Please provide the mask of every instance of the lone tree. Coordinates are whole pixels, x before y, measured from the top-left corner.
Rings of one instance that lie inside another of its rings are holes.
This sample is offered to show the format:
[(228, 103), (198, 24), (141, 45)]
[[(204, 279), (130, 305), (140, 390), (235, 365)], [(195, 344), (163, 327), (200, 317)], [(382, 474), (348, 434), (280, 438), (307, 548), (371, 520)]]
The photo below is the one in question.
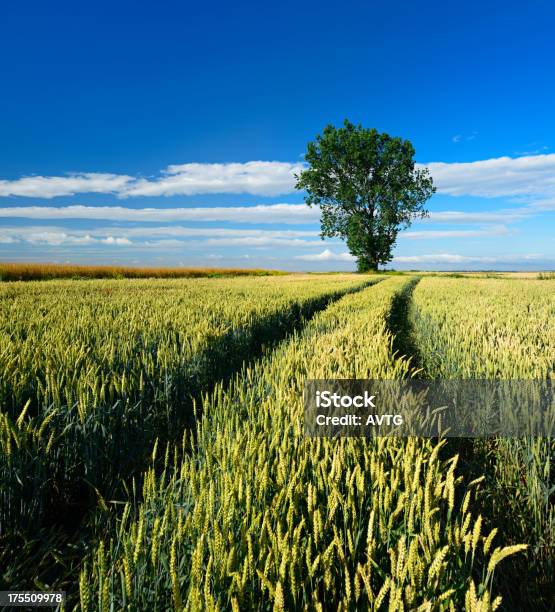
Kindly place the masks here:
[(356, 126), (346, 120), (340, 129), (329, 124), (313, 142), (308, 142), (305, 160), (309, 167), (296, 176), (296, 188), (307, 192), (306, 202), (309, 206), (318, 205), (321, 209), (321, 238), (338, 237), (345, 239), (351, 254), (357, 258), (357, 268), (361, 272), (378, 270), (378, 265), (390, 262), (398, 232), (410, 226), (413, 219), (426, 217), (428, 212), (423, 206), (435, 191), (432, 179), (427, 169), (416, 169), (414, 158), (415, 151), (410, 141), (391, 137), (374, 129), (365, 129), (360, 125)]

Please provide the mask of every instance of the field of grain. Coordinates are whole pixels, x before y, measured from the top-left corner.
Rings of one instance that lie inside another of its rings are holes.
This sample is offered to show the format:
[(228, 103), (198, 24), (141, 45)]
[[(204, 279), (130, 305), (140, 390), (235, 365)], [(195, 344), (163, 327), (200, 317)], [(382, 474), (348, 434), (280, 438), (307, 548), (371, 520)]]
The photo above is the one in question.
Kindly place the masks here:
[(420, 275), (343, 275), (275, 275), (265, 278), (52, 280), (0, 283), (0, 589), (64, 589), (68, 594), (66, 609), (95, 610), (438, 610), (551, 609), (555, 598), (555, 445), (553, 439), (306, 438), (303, 429), (303, 390), (306, 379), (500, 378), (536, 379), (555, 378), (555, 280), (534, 278), (487, 278)]
[(96, 279), (151, 278), (186, 278), (254, 276), (268, 276), (285, 274), (279, 271), (260, 269), (224, 268), (146, 267), (117, 266), (109, 265), (86, 265), (43, 263), (24, 263), (0, 262), (0, 281), (21, 281), (62, 279)]

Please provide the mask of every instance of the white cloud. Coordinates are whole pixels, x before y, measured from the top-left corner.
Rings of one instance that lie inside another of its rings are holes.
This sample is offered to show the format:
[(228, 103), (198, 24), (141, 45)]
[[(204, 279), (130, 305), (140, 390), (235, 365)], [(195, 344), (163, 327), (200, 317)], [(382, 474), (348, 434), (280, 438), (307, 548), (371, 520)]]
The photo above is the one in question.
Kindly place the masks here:
[[(246, 229), (203, 227), (163, 226), (147, 227), (106, 227), (90, 228), (86, 230), (72, 229), (71, 233), (77, 235), (90, 235), (96, 237), (108, 236), (117, 233), (128, 238), (149, 238), (162, 236), (167, 237), (181, 237), (197, 239), (202, 237), (215, 238), (253, 238), (274, 239), (319, 238), (318, 231)], [(42, 232), (59, 233), (67, 232), (66, 228), (54, 226), (31, 226), (17, 227), (13, 226), (0, 228), (0, 236), (14, 236), (19, 238)]]
[(526, 156), (537, 155), (545, 152), (549, 150), (549, 147), (545, 145), (540, 145), (536, 142), (532, 142), (527, 144), (528, 150), (520, 151), (515, 151), (513, 155), (522, 156)]
[(141, 246), (158, 248), (183, 248), (188, 244), (185, 242), (177, 239), (171, 238), (167, 238), (169, 239), (149, 240), (142, 243), (141, 242)]
[(281, 223), (286, 224), (317, 223), (321, 214), (317, 208), (310, 208), (304, 204), (274, 204), (239, 207), (174, 208), (159, 209), (155, 208), (146, 208), (138, 209), (115, 206), (88, 206), (78, 205), (62, 207), (50, 207), (36, 206), (0, 208), (0, 217), (22, 217), (30, 219), (88, 219), (118, 221), (155, 222), (198, 221), (223, 221), (253, 223)]
[[(539, 254), (534, 254), (503, 256), (471, 256), (449, 253), (437, 253), (435, 254), (429, 254), (406, 256), (397, 256), (391, 261), (392, 265), (399, 264), (453, 264), (457, 265), (466, 264), (488, 264), (517, 263), (522, 260), (531, 261), (543, 259), (543, 255)], [(355, 258), (347, 252), (335, 253), (328, 249), (318, 254), (299, 255), (294, 259), (325, 262), (332, 261), (347, 261), (352, 262)]]
[[(290, 231), (288, 230), (276, 231), (212, 228), (161, 227), (149, 228), (91, 228), (86, 230), (61, 228), (53, 226), (32, 226), (30, 227), (10, 227), (0, 228), (0, 243), (10, 244), (20, 242), (35, 244), (59, 245), (76, 244), (105, 244), (110, 245), (159, 247), (163, 248), (195, 246), (212, 247), (236, 247), (241, 246), (265, 248), (275, 247), (298, 248), (314, 247), (320, 245), (317, 232)], [(312, 240), (303, 239), (306, 237), (314, 238)]]
[(532, 214), (535, 207), (531, 206), (521, 207), (511, 209), (502, 209), (491, 211), (479, 211), (475, 212), (457, 211), (446, 211), (430, 212), (429, 217), (425, 218), (423, 222), (460, 224), (477, 223), (502, 223), (520, 220)]
[(151, 179), (124, 175), (93, 173), (77, 173), (64, 176), (28, 176), (13, 180), (0, 180), (0, 196), (14, 196), (44, 198), (48, 199), (59, 196), (68, 196), (80, 193), (90, 193), (115, 194), (119, 197), (191, 195), (215, 193), (244, 193), (263, 196), (273, 196), (294, 191), (295, 179), (293, 175), (303, 169), (303, 164), (272, 161), (251, 161), (244, 163), (208, 164), (194, 163), (171, 165), (161, 172), (159, 177)]
[(104, 242), (102, 243), (113, 245), (111, 244), (118, 245), (125, 245), (127, 246), (132, 244), (132, 243), (128, 238), (122, 237), (117, 237), (109, 236), (99, 241)]
[[(253, 258), (248, 254), (230, 256), (226, 256), (219, 254), (210, 254), (206, 256), (206, 259), (211, 260), (221, 260), (225, 259), (226, 261), (243, 260), (247, 260)], [(265, 261), (271, 261), (277, 258), (267, 257), (266, 256)], [(185, 266), (187, 262), (180, 262), (180, 265)]]
[(276, 248), (312, 248), (319, 246), (319, 242), (299, 239), (275, 238), (261, 236), (259, 237), (231, 238), (227, 239), (210, 238), (201, 240), (187, 241), (172, 238), (153, 240), (148, 240), (142, 243), (133, 242), (136, 245), (142, 245), (150, 247), (167, 248), (175, 247), (184, 248), (189, 248), (208, 247), (212, 248), (233, 247)]
[(351, 254), (347, 252), (335, 253), (328, 249), (326, 249), (318, 254), (311, 254), (296, 256), (295, 259), (303, 260), (308, 261), (319, 261), (323, 262), (328, 261), (345, 261), (352, 262), (355, 258)]
[(532, 210), (536, 212), (540, 212), (551, 211), (555, 210), (555, 199), (544, 199), (536, 200), (527, 207), (527, 208)]
[[(163, 238), (168, 246), (172, 244), (184, 244), (179, 238), (187, 238), (195, 240), (206, 238), (205, 244), (217, 246), (282, 246), (297, 247), (316, 246), (321, 243), (318, 230), (275, 230), (213, 227), (158, 226), (126, 227), (101, 227), (84, 230), (72, 229), (70, 235), (81, 236), (88, 235), (95, 238), (118, 235), (122, 239), (131, 240), (135, 243), (137, 239), (149, 240), (151, 245), (154, 238)], [(469, 230), (425, 230), (400, 232), (400, 239), (415, 240), (454, 238), (467, 238), (510, 235), (512, 231), (505, 225), (500, 224)], [(0, 240), (27, 240), (28, 236), (38, 235), (42, 232), (53, 234), (65, 234), (69, 231), (64, 227), (49, 226), (28, 226), (24, 227), (5, 227), (0, 230)], [(469, 222), (464, 216), (460, 221)], [(175, 239), (171, 244), (167, 239)]]
[(455, 238), (468, 238), (494, 236), (510, 235), (513, 232), (503, 225), (483, 229), (473, 230), (435, 230), (411, 231), (401, 232), (398, 237), (405, 239), (439, 239), (446, 238), (450, 239)]
[[(250, 162), (213, 164), (193, 163), (169, 165), (158, 177), (147, 178), (101, 173), (78, 173), (60, 177), (30, 176), (12, 180), (0, 180), (0, 196), (15, 196), (45, 198), (83, 193), (95, 193), (114, 194), (122, 198), (136, 196), (162, 196), (228, 193), (245, 193), (264, 196), (271, 196), (294, 192), (294, 175), (306, 167), (302, 162), (250, 161)], [(464, 163), (431, 162), (425, 165), (430, 169), (439, 193), (457, 196), (468, 195), (487, 197), (516, 196), (548, 197), (555, 196), (555, 154), (541, 154), (516, 157), (503, 157)], [(463, 137), (467, 140), (476, 137), (474, 133), (468, 136), (456, 135), (452, 141), (459, 142)]]
[(27, 228), (23, 229), (11, 228), (4, 228), (0, 230), (0, 243), (9, 244), (24, 242), (35, 245), (58, 246), (79, 245), (102, 244), (120, 246), (128, 246), (133, 243), (126, 237), (115, 237), (110, 235), (99, 237), (95, 236), (90, 232), (74, 232), (70, 233), (54, 228)]
[(59, 196), (75, 195), (77, 193), (98, 193), (105, 194), (121, 192), (129, 182), (133, 181), (132, 177), (124, 175), (93, 173), (80, 173), (62, 177), (29, 176), (14, 180), (0, 180), (0, 196), (11, 196), (34, 197), (49, 199)]
[[(170, 208), (159, 209), (153, 208), (129, 208), (117, 206), (91, 206), (77, 205), (61, 207), (33, 206), (0, 208), (0, 218), (17, 217), (31, 219), (46, 219), (51, 220), (78, 219), (99, 220), (121, 222), (205, 222), (222, 221), (258, 224), (270, 223), (289, 224), (317, 224), (321, 214), (316, 207), (310, 208), (304, 204), (284, 204), (279, 204), (236, 207)], [(541, 200), (524, 207), (477, 212), (455, 211), (431, 212), (429, 217), (423, 220), (424, 223), (441, 223), (464, 224), (472, 223), (487, 224), (493, 223), (498, 224), (519, 220), (536, 212), (555, 209), (555, 200)], [(149, 230), (138, 228), (134, 231), (141, 234), (146, 231), (178, 235), (191, 235), (205, 230), (198, 228), (179, 228), (174, 227), (166, 229), (153, 227)], [(229, 235), (238, 230), (220, 229), (219, 233), (225, 232)], [(296, 236), (307, 235), (314, 235), (314, 232), (297, 233)], [(248, 230), (240, 230), (243, 236)], [(255, 234), (259, 230), (250, 230)]]
[(439, 193), (455, 196), (468, 195), (482, 197), (501, 197), (544, 196), (555, 195), (555, 154), (541, 154), (543, 155), (526, 156), (513, 158), (509, 157), (503, 157), (465, 163), (455, 163), (433, 162), (426, 165), (429, 169)]
[(438, 254), (428, 254), (409, 256), (398, 256), (394, 258), (392, 264), (401, 263), (448, 264), (480, 263), (485, 264), (506, 263), (517, 262), (523, 259), (530, 260), (541, 259), (543, 256), (539, 254), (516, 255), (508, 256), (471, 256), (448, 253), (440, 253)]
[(303, 170), (303, 165), (284, 162), (252, 161), (243, 163), (209, 164), (192, 163), (177, 165), (171, 165), (163, 172), (163, 176), (155, 180), (139, 179), (127, 187), (119, 194), (123, 197), (136, 196), (157, 196), (190, 195), (213, 193), (245, 193), (256, 195), (272, 196), (293, 192), (295, 183), (294, 174)]
[[(199, 237), (220, 238), (239, 238), (252, 237), (256, 238), (260, 237), (269, 238), (301, 238), (305, 237), (316, 238), (320, 238), (317, 230), (278, 230), (222, 228), (207, 227), (159, 226), (157, 227), (144, 227), (118, 228), (118, 231), (125, 233), (126, 236), (139, 237), (165, 236), (199, 238)], [(112, 228), (100, 228), (96, 231), (105, 233), (115, 230)]]
[(284, 247), (293, 248), (298, 247), (302, 248), (320, 246), (320, 244), (314, 240), (304, 240), (296, 238), (274, 238), (263, 236), (253, 237), (232, 238), (222, 239), (214, 238), (203, 241), (206, 246), (239, 246), (262, 247), (266, 248), (271, 247)]
[[(170, 165), (157, 176), (148, 178), (104, 173), (77, 173), (64, 176), (29, 176), (11, 180), (0, 180), (0, 196), (13, 196), (47, 198), (85, 193), (114, 194), (121, 198), (137, 196), (168, 196), (225, 193), (244, 193), (263, 196), (272, 196), (293, 192), (295, 183), (294, 174), (300, 172), (306, 165), (300, 162), (250, 161), (243, 163), (191, 163)], [(429, 168), (439, 193), (456, 196), (467, 195), (486, 197), (555, 197), (555, 154), (539, 154), (511, 158), (507, 156), (471, 162), (457, 163), (434, 162), (418, 165)], [(457, 135), (452, 138), (456, 142), (473, 139), (476, 133), (467, 136)]]

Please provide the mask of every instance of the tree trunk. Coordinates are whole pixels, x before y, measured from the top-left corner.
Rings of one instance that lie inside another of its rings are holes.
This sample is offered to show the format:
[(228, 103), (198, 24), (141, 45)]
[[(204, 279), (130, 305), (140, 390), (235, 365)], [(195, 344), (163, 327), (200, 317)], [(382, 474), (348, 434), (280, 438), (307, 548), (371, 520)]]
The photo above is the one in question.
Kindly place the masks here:
[(378, 269), (378, 262), (376, 257), (366, 256), (359, 256), (357, 259), (357, 268), (358, 272), (376, 272)]

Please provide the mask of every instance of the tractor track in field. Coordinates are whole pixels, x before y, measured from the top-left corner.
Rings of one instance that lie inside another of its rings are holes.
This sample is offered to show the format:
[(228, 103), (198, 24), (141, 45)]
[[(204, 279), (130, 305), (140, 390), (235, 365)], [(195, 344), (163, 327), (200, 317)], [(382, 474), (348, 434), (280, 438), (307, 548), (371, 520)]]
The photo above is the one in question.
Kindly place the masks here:
[[(142, 475), (151, 462), (152, 444), (141, 461), (137, 461), (126, 477), (122, 476), (121, 485), (117, 491), (105, 492), (102, 499), (110, 500), (111, 512), (102, 511), (99, 503), (84, 503), (80, 506), (72, 505), (71, 521), (62, 513), (52, 517), (52, 522), (44, 527), (44, 536), (25, 543), (26, 553), (16, 547), (11, 551), (5, 551), (6, 559), (21, 556), (21, 571), (16, 584), (8, 584), (5, 588), (30, 588), (32, 577), (37, 577), (46, 586), (67, 591), (68, 602), (72, 601), (78, 591), (78, 581), (75, 572), (79, 569), (81, 562), (99, 539), (108, 532), (127, 501), (136, 509), (142, 498)], [(229, 355), (229, 359), (223, 363), (214, 364), (215, 376), (210, 383), (195, 391), (182, 407), (188, 413), (181, 426), (161, 439), (164, 445), (179, 442), (187, 431), (194, 431), (195, 424), (202, 415), (198, 408), (193, 413), (193, 405), (202, 406), (202, 398), (211, 393), (218, 384), (227, 387), (233, 378), (243, 370), (262, 358), (295, 333), (301, 331), (313, 317), (346, 295), (367, 289), (383, 280), (379, 278), (369, 280), (357, 286), (314, 298), (293, 308), (288, 322), (272, 328), (271, 321), (257, 321), (247, 352), (248, 358), (244, 357), (245, 351), (239, 355)], [(159, 453), (159, 470), (163, 469), (163, 453)], [(32, 568), (28, 577), (23, 570), (24, 567)], [(53, 549), (57, 550), (55, 557), (48, 553)], [(54, 541), (50, 540), (50, 532), (55, 534)], [(34, 562), (25, 563), (30, 557)]]
[[(423, 370), (422, 361), (415, 339), (409, 315), (409, 311), (412, 301), (412, 295), (414, 290), (420, 281), (422, 277), (416, 276), (409, 281), (402, 291), (395, 295), (389, 315), (386, 320), (387, 327), (393, 336), (393, 351), (399, 356), (403, 355), (410, 359), (411, 364), (414, 370)], [(419, 378), (426, 378), (424, 371), (419, 372)]]
[[(494, 439), (455, 438), (450, 437), (439, 454), (446, 459), (459, 455), (458, 471), (467, 483), (484, 476), (486, 477), (481, 493), (476, 499), (476, 512), (481, 514), (489, 531), (498, 525), (491, 519), (499, 514), (499, 508), (495, 509), (495, 502), (491, 488), (495, 486), (495, 466), (491, 458), (492, 450), (498, 442)], [(535, 584), (536, 577), (532, 576), (530, 585), (522, 579), (529, 574), (525, 559), (512, 555), (505, 563), (502, 573), (497, 572), (494, 579), (495, 589), (503, 598), (502, 609), (512, 611), (529, 610), (532, 604), (537, 611), (555, 612), (555, 601), (553, 597), (555, 582)], [(418, 379), (429, 380), (431, 376), (426, 364), (426, 358), (420, 350), (410, 313), (413, 307), (413, 292), (422, 277), (417, 277), (408, 283), (404, 290), (395, 296), (386, 324), (393, 337), (393, 349), (398, 355), (409, 358)], [(463, 500), (459, 493), (458, 504)]]

